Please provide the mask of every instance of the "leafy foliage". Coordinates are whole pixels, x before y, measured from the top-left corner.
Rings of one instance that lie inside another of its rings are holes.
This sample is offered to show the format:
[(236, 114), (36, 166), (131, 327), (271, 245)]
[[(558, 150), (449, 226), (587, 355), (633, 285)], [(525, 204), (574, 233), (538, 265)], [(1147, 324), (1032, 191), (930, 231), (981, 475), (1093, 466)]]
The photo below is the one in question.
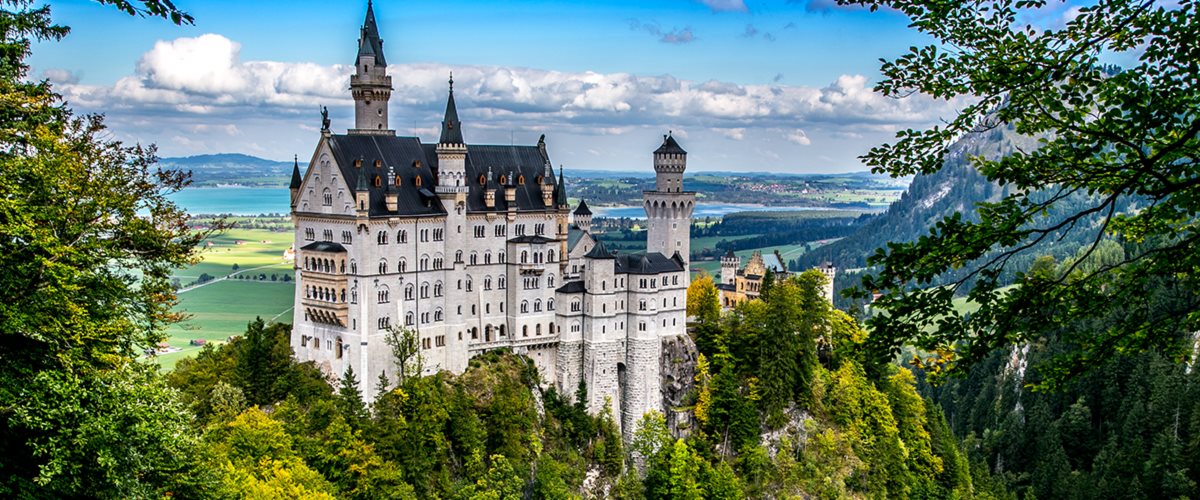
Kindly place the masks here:
[[(1045, 385), (1056, 385), (1123, 352), (1162, 349), (1178, 353), (1186, 347), (1176, 332), (1200, 328), (1200, 302), (1195, 273), (1200, 261), (1193, 245), (1200, 235), (1197, 223), (1200, 143), (1200, 95), (1195, 84), (1195, 40), (1200, 34), (1196, 2), (1113, 1), (1084, 7), (1061, 28), (1038, 30), (1025, 24), (1024, 16), (1046, 2), (1017, 0), (949, 5), (935, 2), (861, 0), (852, 3), (890, 7), (912, 18), (912, 27), (933, 37), (937, 44), (919, 48), (883, 64), (884, 79), (875, 87), (886, 95), (903, 96), (918, 92), (939, 98), (967, 98), (971, 100), (950, 123), (926, 131), (899, 131), (896, 142), (874, 148), (862, 158), (877, 172), (905, 175), (936, 172), (945, 164), (950, 144), (965, 134), (1009, 127), (1017, 134), (1037, 140), (1036, 148), (1019, 148), (997, 158), (975, 157), (971, 161), (983, 176), (1007, 188), (1000, 200), (979, 204), (977, 221), (951, 215), (914, 242), (892, 244), (869, 259), (879, 270), (865, 279), (859, 297), (876, 288), (884, 293), (876, 306), (888, 312), (872, 319), (871, 349), (878, 359), (891, 359), (907, 341), (928, 349), (949, 349), (967, 362), (982, 360), (995, 348), (1031, 340), (1085, 321), (1093, 325), (1047, 362), (1054, 367), (1043, 372)], [(1057, 275), (1019, 275), (1016, 288), (1000, 293), (1001, 278), (1012, 258), (1033, 245), (1081, 233), (1089, 240), (1081, 263), (1109, 236), (1127, 248), (1123, 259), (1082, 274), (1074, 266)], [(950, 307), (955, 287), (917, 289), (956, 267), (971, 269), (956, 285), (974, 280), (968, 296), (981, 307), (968, 317)], [(1105, 54), (1128, 54), (1137, 63), (1118, 71), (1101, 63)], [(1079, 204), (1059, 217), (1051, 213), (1067, 199)], [(1152, 302), (1132, 303), (1123, 299), (1159, 291)]]

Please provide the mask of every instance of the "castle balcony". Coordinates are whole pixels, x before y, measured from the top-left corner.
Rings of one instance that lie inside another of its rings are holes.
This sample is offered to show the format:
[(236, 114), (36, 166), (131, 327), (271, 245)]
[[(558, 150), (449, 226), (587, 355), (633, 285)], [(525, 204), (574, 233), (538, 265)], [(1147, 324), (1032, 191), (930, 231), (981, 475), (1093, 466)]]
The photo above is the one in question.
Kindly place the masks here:
[(303, 308), (306, 319), (311, 322), (344, 328), (348, 323), (349, 310), (348, 303), (344, 302), (329, 302), (321, 299), (305, 297), (301, 301), (301, 307)]

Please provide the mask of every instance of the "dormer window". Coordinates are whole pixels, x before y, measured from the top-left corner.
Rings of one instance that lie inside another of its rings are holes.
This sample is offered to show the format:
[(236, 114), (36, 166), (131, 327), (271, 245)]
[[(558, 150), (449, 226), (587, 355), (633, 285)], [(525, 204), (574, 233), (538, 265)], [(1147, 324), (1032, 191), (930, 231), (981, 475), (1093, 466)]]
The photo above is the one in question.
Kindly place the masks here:
[(523, 175), (519, 175), (517, 180), (518, 184), (523, 185), (525, 184), (525, 178)]
[(358, 159), (354, 160), (354, 167), (359, 168), (361, 168), (362, 164), (362, 160), (361, 159)]
[(398, 187), (402, 185), (402, 178), (398, 175), (394, 177), (394, 185)]
[(507, 183), (507, 178), (505, 175), (501, 175), (499, 181), (500, 185), (501, 183), (502, 185)]
[(544, 179), (543, 176), (539, 175), (535, 177), (535, 181), (538, 185), (542, 185), (544, 183)]
[(377, 159), (374, 163), (375, 168), (381, 168), (383, 164), (381, 159)]
[(416, 168), (421, 168), (422, 164), (420, 160), (414, 160), (412, 164), (413, 167)]
[(414, 178), (414, 184), (417, 188), (422, 186), (422, 178), (418, 176)]
[(382, 183), (382, 180), (380, 176), (375, 176), (373, 182), (375, 187), (381, 187)]
[(486, 176), (482, 174), (481, 174), (478, 179), (479, 184), (482, 186), (482, 185), (486, 185)]

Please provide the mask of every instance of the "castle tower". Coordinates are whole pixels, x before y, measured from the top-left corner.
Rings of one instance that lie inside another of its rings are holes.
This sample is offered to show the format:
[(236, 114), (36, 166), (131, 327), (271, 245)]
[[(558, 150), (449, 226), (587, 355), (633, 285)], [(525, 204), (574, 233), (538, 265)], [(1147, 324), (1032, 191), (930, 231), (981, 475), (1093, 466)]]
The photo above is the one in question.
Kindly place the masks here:
[(585, 232), (591, 233), (592, 212), (588, 207), (585, 200), (581, 200), (573, 214), (574, 218), (574, 224), (581, 230)]
[(460, 195), (464, 201), (468, 189), (465, 171), (465, 159), (467, 151), (461, 128), (461, 122), (458, 117), (453, 91), (453, 78), (452, 73), (449, 80), (449, 93), (439, 141), (436, 147), (436, 153), (438, 157), (438, 171), (436, 191), (439, 195), (448, 194)]
[(831, 262), (826, 261), (817, 268), (827, 277), (827, 282), (822, 291), (822, 295), (832, 304), (834, 300), (834, 285), (833, 285), (837, 269)]
[(664, 135), (664, 142), (653, 154), (656, 177), (656, 190), (644, 192), (644, 205), (648, 219), (647, 252), (658, 252), (668, 257), (678, 252), (686, 268), (690, 258), (690, 228), (691, 218), (695, 205), (695, 192), (682, 191), (682, 180), (686, 165), (687, 152), (681, 148), (672, 135)]
[(721, 270), (720, 283), (728, 285), (735, 285), (736, 281), (736, 274), (737, 270), (740, 266), (740, 258), (737, 257), (731, 249), (721, 258)]
[(388, 128), (388, 102), (392, 90), (391, 79), (386, 73), (386, 63), (383, 50), (383, 42), (380, 38), (373, 11), (372, 3), (368, 0), (368, 6), (359, 41), (359, 48), (355, 66), (355, 72), (351, 77), (350, 91), (355, 102), (355, 128), (348, 132), (352, 134), (375, 134), (394, 135), (394, 131)]

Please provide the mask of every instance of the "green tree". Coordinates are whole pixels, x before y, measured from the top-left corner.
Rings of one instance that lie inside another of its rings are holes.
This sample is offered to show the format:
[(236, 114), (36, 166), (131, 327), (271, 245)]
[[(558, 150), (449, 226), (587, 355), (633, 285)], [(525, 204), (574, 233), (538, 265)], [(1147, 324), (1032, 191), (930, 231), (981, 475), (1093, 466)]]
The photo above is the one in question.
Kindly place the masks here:
[[(1055, 385), (1120, 353), (1159, 349), (1182, 354), (1182, 332), (1200, 330), (1200, 315), (1196, 306), (1200, 199), (1200, 86), (1193, 85), (1195, 40), (1200, 38), (1200, 18), (1196, 2), (1164, 3), (1147, 0), (1120, 0), (1085, 6), (1061, 26), (1035, 30), (1027, 21), (1047, 2), (1016, 0), (954, 4), (916, 0), (850, 0), (856, 4), (893, 9), (911, 18), (911, 26), (934, 39), (931, 44), (884, 63), (877, 91), (896, 97), (920, 93), (942, 99), (967, 98), (972, 102), (947, 124), (926, 130), (900, 130), (895, 143), (876, 147), (862, 158), (874, 171), (898, 176), (934, 172), (942, 168), (951, 144), (964, 134), (1005, 129), (1037, 146), (1013, 149), (999, 158), (972, 158), (973, 166), (990, 181), (1013, 187), (1001, 200), (979, 204), (977, 219), (956, 214), (943, 220), (916, 242), (894, 243), (868, 260), (877, 269), (854, 295), (863, 299), (873, 289), (884, 293), (872, 306), (888, 313), (874, 316), (868, 343), (875, 358), (890, 361), (904, 344), (914, 342), (926, 349), (951, 348), (965, 361), (978, 361), (996, 347), (1038, 339), (1067, 325), (1090, 322), (1090, 328), (1068, 331), (1072, 345), (1047, 362), (1042, 385)], [(1014, 257), (1033, 244), (1076, 234), (1090, 241), (1084, 253), (1094, 253), (1106, 236), (1120, 240), (1131, 251), (1117, 262), (1089, 271), (1017, 276), (1018, 287), (999, 293)], [(915, 289), (949, 270), (966, 266), (969, 271), (951, 287)], [(969, 297), (981, 307), (969, 315), (951, 308), (951, 299), (970, 283)], [(1106, 57), (1127, 58), (1132, 66), (1120, 70), (1102, 63)], [(1128, 297), (1148, 298), (1130, 303)]]
[(346, 372), (340, 380), (336, 398), (339, 411), (352, 428), (359, 429), (368, 417), (367, 409), (358, 387), (359, 383), (354, 373), (352, 366), (347, 366)]
[(424, 360), (420, 344), (420, 338), (415, 330), (399, 326), (394, 326), (387, 329), (384, 341), (391, 349), (398, 382), (402, 383), (412, 377), (420, 377), (424, 368)]

